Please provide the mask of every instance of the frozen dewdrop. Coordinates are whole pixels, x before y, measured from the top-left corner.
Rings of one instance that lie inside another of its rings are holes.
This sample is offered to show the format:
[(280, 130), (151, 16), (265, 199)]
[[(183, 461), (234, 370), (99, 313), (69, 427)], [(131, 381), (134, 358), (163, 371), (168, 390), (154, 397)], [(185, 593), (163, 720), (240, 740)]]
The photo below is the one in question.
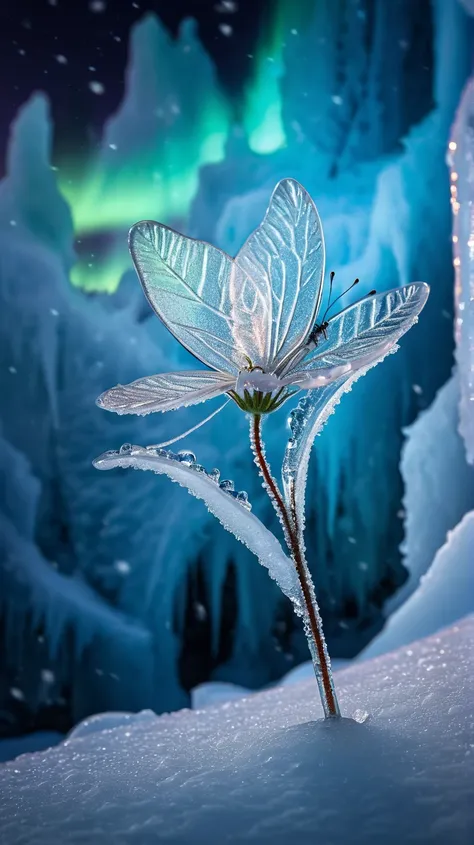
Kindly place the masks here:
[(124, 455), (131, 454), (133, 448), (131, 443), (125, 443), (120, 447), (119, 452), (120, 455)]
[(231, 480), (226, 480), (228, 479), (221, 481), (219, 484), (220, 489), (226, 491), (226, 492), (233, 491), (234, 491), (234, 482)]
[(196, 456), (192, 451), (182, 450), (177, 453), (177, 460), (185, 464), (190, 466), (196, 463)]

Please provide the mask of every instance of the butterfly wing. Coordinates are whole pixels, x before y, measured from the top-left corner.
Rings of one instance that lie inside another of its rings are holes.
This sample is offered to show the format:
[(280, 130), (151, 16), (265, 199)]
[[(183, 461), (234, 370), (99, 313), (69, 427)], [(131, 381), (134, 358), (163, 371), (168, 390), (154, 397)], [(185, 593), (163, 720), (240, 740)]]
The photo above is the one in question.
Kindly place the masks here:
[(323, 370), (349, 365), (352, 370), (376, 360), (380, 355), (384, 355), (412, 325), (425, 304), (429, 294), (429, 287), (424, 283), (415, 283), (366, 298), (345, 309), (329, 321), (325, 338), (320, 334), (316, 347), (291, 370), (291, 374), (300, 376), (295, 379), (295, 383), (302, 382), (301, 376), (313, 370), (316, 378), (318, 368)]
[(129, 248), (145, 294), (152, 308), (175, 337), (196, 357), (211, 368), (224, 373), (236, 374), (245, 365), (244, 352), (235, 342), (236, 330), (231, 312), (229, 291), (237, 271), (231, 258), (223, 252), (207, 243), (186, 237), (163, 225), (152, 221), (142, 221), (133, 226), (129, 235)]
[(258, 323), (263, 327), (254, 352), (253, 361), (272, 371), (280, 367), (296, 348), (305, 342), (314, 324), (321, 299), (325, 260), (325, 248), (320, 218), (311, 197), (299, 183), (292, 179), (284, 179), (276, 186), (263, 222), (250, 236), (236, 257), (235, 262), (252, 284), (251, 292), (255, 305), (259, 312)]

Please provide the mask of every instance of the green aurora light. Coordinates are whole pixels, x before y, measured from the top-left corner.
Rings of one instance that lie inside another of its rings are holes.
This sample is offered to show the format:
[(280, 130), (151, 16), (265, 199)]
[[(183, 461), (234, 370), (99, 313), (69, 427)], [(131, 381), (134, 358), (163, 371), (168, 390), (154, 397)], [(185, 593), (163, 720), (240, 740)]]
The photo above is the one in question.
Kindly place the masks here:
[[(200, 166), (224, 160), (226, 142), (231, 124), (230, 109), (218, 91), (210, 89), (208, 101), (199, 113), (199, 121), (190, 135), (184, 123), (180, 135), (173, 130), (168, 138), (155, 139), (148, 147), (123, 158), (118, 149), (116, 156), (109, 150), (91, 162), (65, 162), (59, 166), (59, 188), (70, 205), (77, 241), (79, 258), (71, 273), (71, 283), (90, 292), (115, 292), (123, 274), (131, 265), (126, 245), (126, 231), (139, 219), (156, 219), (169, 224), (184, 222), (197, 189)], [(264, 30), (254, 55), (253, 74), (244, 92), (242, 120), (252, 151), (267, 156), (286, 145), (286, 137), (282, 117), (280, 78), (283, 73), (283, 54), (285, 39), (290, 37), (291, 28), (301, 19), (301, 5), (307, 5), (307, 0), (296, 0), (292, 3), (279, 0), (272, 20)], [(97, 249), (97, 240), (101, 235), (110, 246)]]

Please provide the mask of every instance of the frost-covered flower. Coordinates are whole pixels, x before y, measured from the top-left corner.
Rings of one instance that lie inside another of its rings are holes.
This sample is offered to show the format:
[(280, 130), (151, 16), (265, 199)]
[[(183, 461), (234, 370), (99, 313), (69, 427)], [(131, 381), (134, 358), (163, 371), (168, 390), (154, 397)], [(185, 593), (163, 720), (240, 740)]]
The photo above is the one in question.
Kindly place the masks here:
[[(277, 540), (251, 512), (246, 492), (235, 492), (233, 481), (219, 481), (219, 470), (207, 473), (190, 452), (175, 455), (162, 449), (186, 435), (146, 448), (126, 444), (117, 452), (106, 452), (93, 463), (99, 469), (130, 466), (164, 473), (203, 500), (224, 526), (255, 553), (292, 601), (296, 612), (302, 616), (326, 718), (340, 716), (319, 610), (304, 550), (305, 494), (309, 456), (314, 439), (341, 396), (356, 379), (396, 347), (397, 340), (414, 323), (430, 292), (426, 283), (415, 283), (378, 295), (374, 292), (332, 317), (327, 317), (340, 297), (331, 300), (334, 274), (330, 276), (329, 303), (321, 317), (325, 254), (321, 222), (310, 196), (296, 181), (287, 178), (277, 185), (263, 222), (249, 238), (234, 259), (206, 243), (188, 238), (158, 223), (147, 221), (136, 224), (130, 232), (130, 250), (146, 295), (153, 309), (177, 339), (209, 369), (150, 376), (105, 392), (98, 400), (99, 406), (122, 414), (172, 410), (226, 394), (243, 410), (250, 413), (250, 443), (265, 488), (279, 518), (292, 562), (285, 557)], [(282, 464), (282, 491), (270, 470), (262, 437), (262, 416), (276, 409), (294, 392), (303, 388), (311, 391), (291, 413), (290, 434)]]
[(210, 369), (153, 375), (108, 390), (97, 399), (100, 407), (122, 414), (173, 410), (227, 394), (246, 412), (262, 414), (276, 410), (295, 390), (319, 388), (369, 365), (385, 355), (412, 324), (428, 298), (429, 288), (425, 283), (415, 283), (384, 293), (367, 296), (326, 321), (326, 313), (318, 320), (322, 298), (325, 261), (325, 250), (321, 221), (311, 197), (298, 182), (286, 178), (276, 186), (263, 222), (250, 236), (234, 259), (208, 243), (188, 238), (159, 223), (145, 220), (132, 227), (129, 238), (130, 250), (147, 299), (165, 325), (181, 344)]

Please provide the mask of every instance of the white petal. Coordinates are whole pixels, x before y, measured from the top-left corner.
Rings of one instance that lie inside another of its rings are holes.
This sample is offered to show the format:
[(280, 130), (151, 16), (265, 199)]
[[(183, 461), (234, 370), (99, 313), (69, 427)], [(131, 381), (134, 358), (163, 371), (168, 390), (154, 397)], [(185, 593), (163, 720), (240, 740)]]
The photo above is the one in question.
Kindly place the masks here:
[(316, 347), (291, 370), (293, 374), (318, 368), (332, 367), (350, 363), (356, 369), (368, 362), (384, 355), (413, 324), (425, 304), (429, 294), (429, 287), (424, 283), (415, 283), (366, 298), (344, 310), (329, 321), (326, 336), (320, 335)]
[(139, 379), (127, 385), (119, 385), (104, 392), (97, 400), (99, 407), (121, 414), (135, 414), (144, 415), (156, 411), (168, 411), (183, 407), (200, 403), (218, 396), (226, 392), (235, 385), (235, 380), (222, 374), (208, 371), (185, 371), (151, 376)]
[(133, 226), (129, 235), (130, 251), (146, 296), (152, 307), (166, 326), (185, 347), (200, 360), (215, 370), (236, 374), (246, 364), (242, 349), (237, 348), (234, 336), (229, 293), (231, 278), (236, 273), (233, 261), (228, 255), (207, 243), (186, 237), (163, 225), (152, 221), (143, 221)]
[[(321, 298), (325, 259), (325, 252), (321, 221), (311, 197), (299, 183), (291, 179), (284, 179), (275, 187), (264, 221), (250, 236), (236, 257), (235, 262), (252, 282), (253, 287), (248, 283), (244, 292), (249, 303), (247, 353), (252, 361), (272, 370), (305, 341), (314, 323)], [(251, 324), (252, 319), (260, 328), (253, 334), (253, 347)]]
[(301, 389), (311, 389), (324, 386), (331, 383), (350, 372), (352, 368), (351, 364), (337, 365), (339, 366), (315, 368), (314, 370), (307, 370), (286, 376), (280, 379), (280, 383), (286, 385), (297, 386)]

